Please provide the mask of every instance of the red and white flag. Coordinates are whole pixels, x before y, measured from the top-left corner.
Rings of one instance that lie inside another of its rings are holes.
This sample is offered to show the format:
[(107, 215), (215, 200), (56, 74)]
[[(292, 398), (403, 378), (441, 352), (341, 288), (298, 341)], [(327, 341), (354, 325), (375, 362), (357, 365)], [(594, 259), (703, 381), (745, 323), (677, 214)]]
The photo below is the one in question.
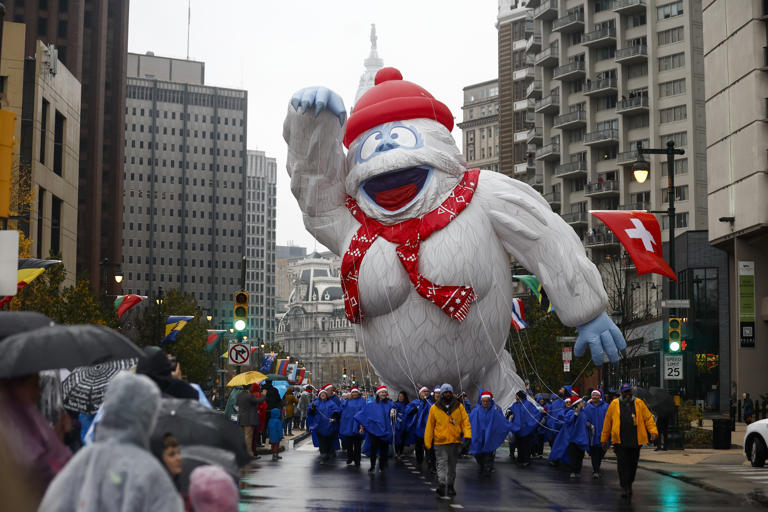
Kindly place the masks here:
[(613, 232), (630, 256), (635, 265), (638, 275), (649, 273), (656, 273), (677, 281), (675, 273), (663, 258), (661, 240), (661, 229), (655, 216), (649, 212), (639, 211), (594, 210), (589, 212), (605, 223), (608, 228)]
[(516, 331), (519, 331), (529, 326), (525, 321), (524, 316), (524, 306), (521, 298), (512, 298), (512, 315), (511, 322)]

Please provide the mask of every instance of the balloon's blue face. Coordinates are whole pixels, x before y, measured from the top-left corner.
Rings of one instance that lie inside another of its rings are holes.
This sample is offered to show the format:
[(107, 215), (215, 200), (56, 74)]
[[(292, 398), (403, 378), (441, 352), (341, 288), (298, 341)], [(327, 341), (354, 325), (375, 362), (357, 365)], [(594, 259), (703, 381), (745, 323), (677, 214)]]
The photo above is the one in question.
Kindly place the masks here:
[(371, 160), (389, 151), (396, 149), (412, 150), (420, 148), (424, 146), (423, 138), (420, 132), (412, 125), (407, 125), (398, 121), (399, 122), (386, 123), (378, 126), (368, 131), (362, 138), (362, 143), (358, 145), (357, 151), (355, 155), (355, 163), (358, 164)]

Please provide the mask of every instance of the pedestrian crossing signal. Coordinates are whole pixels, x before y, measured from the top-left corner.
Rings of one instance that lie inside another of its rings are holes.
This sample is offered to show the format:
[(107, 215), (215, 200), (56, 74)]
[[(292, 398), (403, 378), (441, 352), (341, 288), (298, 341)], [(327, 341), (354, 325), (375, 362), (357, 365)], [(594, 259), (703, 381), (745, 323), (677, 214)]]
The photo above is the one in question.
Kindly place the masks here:
[(236, 331), (240, 332), (245, 330), (247, 326), (247, 320), (249, 305), (249, 294), (244, 291), (237, 291), (234, 295), (233, 325)]
[(668, 327), (668, 344), (669, 352), (675, 353), (680, 351), (682, 347), (681, 345), (682, 339), (682, 318), (669, 318)]

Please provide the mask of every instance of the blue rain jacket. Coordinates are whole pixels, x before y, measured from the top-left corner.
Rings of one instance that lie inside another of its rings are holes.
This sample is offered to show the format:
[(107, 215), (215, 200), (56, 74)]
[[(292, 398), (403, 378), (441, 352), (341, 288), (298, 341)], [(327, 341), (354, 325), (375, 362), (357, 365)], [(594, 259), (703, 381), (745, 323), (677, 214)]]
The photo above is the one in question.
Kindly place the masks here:
[(283, 433), (282, 424), (281, 413), (280, 409), (272, 408), (270, 415), (270, 419), (268, 420), (267, 429), (268, 434), (270, 443), (279, 443), (282, 438), (282, 431)]
[(388, 399), (383, 400), (366, 403), (361, 410), (356, 413), (354, 417), (364, 428), (366, 433), (386, 441), (392, 442), (393, 436), (393, 422), (390, 417), (390, 412), (394, 407), (394, 402)]
[(494, 452), (502, 444), (511, 428), (510, 424), (505, 418), (501, 408), (492, 400), (488, 409), (484, 408), (481, 403), (477, 403), (469, 415), (469, 419), (472, 433), (472, 438), (469, 450), (471, 454), (476, 454)]
[(550, 442), (554, 440), (562, 425), (561, 417), (566, 409), (564, 400), (553, 393), (550, 398), (551, 402), (548, 406), (547, 409), (548, 416), (547, 425), (550, 430), (547, 431)]
[(406, 410), (409, 404), (398, 401), (394, 402), (394, 406), (397, 411), (397, 416), (395, 430), (395, 442), (398, 444), (410, 445), (414, 444), (414, 436), (408, 428), (406, 414)]
[[(315, 434), (319, 434), (325, 436), (335, 436), (338, 432), (338, 421), (331, 421), (335, 415), (339, 415), (342, 412), (336, 402), (330, 399), (324, 401), (317, 398), (310, 406), (308, 410), (307, 425), (309, 429), (313, 432), (313, 441), (316, 443), (315, 446), (319, 446)], [(314, 406), (315, 412), (311, 412)]]
[(590, 400), (584, 408), (582, 414), (586, 415), (587, 420), (594, 428), (594, 432), (590, 439), (590, 446), (601, 446), (601, 435), (608, 405), (605, 401), (601, 399), (598, 405), (594, 405)]
[(429, 396), (426, 400), (417, 399), (410, 402), (406, 407), (405, 412), (407, 425), (407, 429), (412, 433), (414, 437), (423, 439), (429, 414), (429, 411), (434, 402)]
[(360, 425), (354, 417), (366, 404), (365, 400), (361, 396), (360, 398), (347, 400), (342, 403), (342, 408), (340, 426), (339, 432), (342, 437), (360, 437), (359, 429)]
[(589, 445), (589, 438), (586, 424), (588, 419), (583, 410), (577, 417), (574, 410), (567, 409), (562, 415), (563, 426), (556, 438), (551, 451), (549, 459), (553, 461), (562, 461), (568, 464), (569, 460), (567, 450), (569, 444), (573, 443), (583, 450), (587, 450)]
[(535, 405), (527, 399), (523, 401), (514, 403), (508, 410), (514, 414), (510, 428), (514, 435), (520, 437), (525, 437), (533, 433), (539, 426), (539, 421), (541, 418), (541, 413)]

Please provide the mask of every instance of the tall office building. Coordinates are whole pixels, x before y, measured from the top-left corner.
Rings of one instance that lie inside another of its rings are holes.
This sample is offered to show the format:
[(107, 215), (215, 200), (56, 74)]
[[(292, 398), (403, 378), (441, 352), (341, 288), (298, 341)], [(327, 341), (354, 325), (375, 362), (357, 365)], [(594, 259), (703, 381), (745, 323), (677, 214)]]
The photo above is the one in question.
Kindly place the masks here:
[(538, 51), (541, 46), (541, 35), (534, 35), (534, 24), (531, 18), (531, 10), (525, 7), (526, 2), (518, 0), (499, 0), (497, 20), (498, 40), (498, 136), (499, 150), (498, 154), (499, 172), (525, 181), (541, 192), (541, 182), (537, 178), (530, 154), (528, 133), (534, 126), (535, 117), (528, 107), (533, 104), (532, 93), (534, 71), (532, 57), (527, 52)]
[[(79, 162), (77, 250), (77, 269), (89, 275), (94, 291), (100, 292), (104, 286), (101, 282), (104, 270), (103, 261), (106, 257), (112, 263), (121, 261), (122, 247), (122, 216), (124, 147), (122, 142), (125, 138), (125, 93), (129, 0), (5, 0), (6, 20), (27, 24), (25, 56), (36, 55), (36, 40), (56, 46), (59, 59), (82, 85)], [(114, 280), (107, 279), (110, 294), (118, 292)]]
[(276, 247), (275, 243), (276, 229), (276, 174), (277, 164), (274, 158), (267, 157), (263, 151), (248, 151), (246, 173), (246, 290), (250, 295), (249, 307), (248, 338), (269, 344), (274, 340), (276, 287), (275, 266)]
[(462, 148), (468, 167), (499, 171), (499, 106), (498, 79), (484, 82), (464, 87), (464, 102), (462, 107), (463, 121), (457, 125), (462, 131)]
[[(241, 265), (245, 252), (247, 92), (202, 85), (202, 62), (191, 67), (190, 62), (147, 55), (141, 57), (145, 65), (131, 70), (153, 69), (142, 77), (129, 76), (127, 83), (125, 153), (126, 151), (123, 232), (124, 292), (155, 296), (162, 289), (174, 288), (194, 295), (201, 307), (214, 316), (213, 325), (229, 328), (233, 314), (233, 292), (242, 286)], [(168, 74), (160, 74), (159, 69), (166, 69)], [(148, 73), (156, 78), (145, 78)]]
[(768, 3), (764, 0), (745, 0), (738, 2), (719, 0), (703, 0), (703, 11), (707, 138), (709, 242), (728, 254), (727, 273), (730, 284), (730, 367), (731, 378), (739, 397), (744, 391), (756, 396), (768, 387), (768, 379), (763, 364), (768, 358), (768, 217), (768, 73)]

